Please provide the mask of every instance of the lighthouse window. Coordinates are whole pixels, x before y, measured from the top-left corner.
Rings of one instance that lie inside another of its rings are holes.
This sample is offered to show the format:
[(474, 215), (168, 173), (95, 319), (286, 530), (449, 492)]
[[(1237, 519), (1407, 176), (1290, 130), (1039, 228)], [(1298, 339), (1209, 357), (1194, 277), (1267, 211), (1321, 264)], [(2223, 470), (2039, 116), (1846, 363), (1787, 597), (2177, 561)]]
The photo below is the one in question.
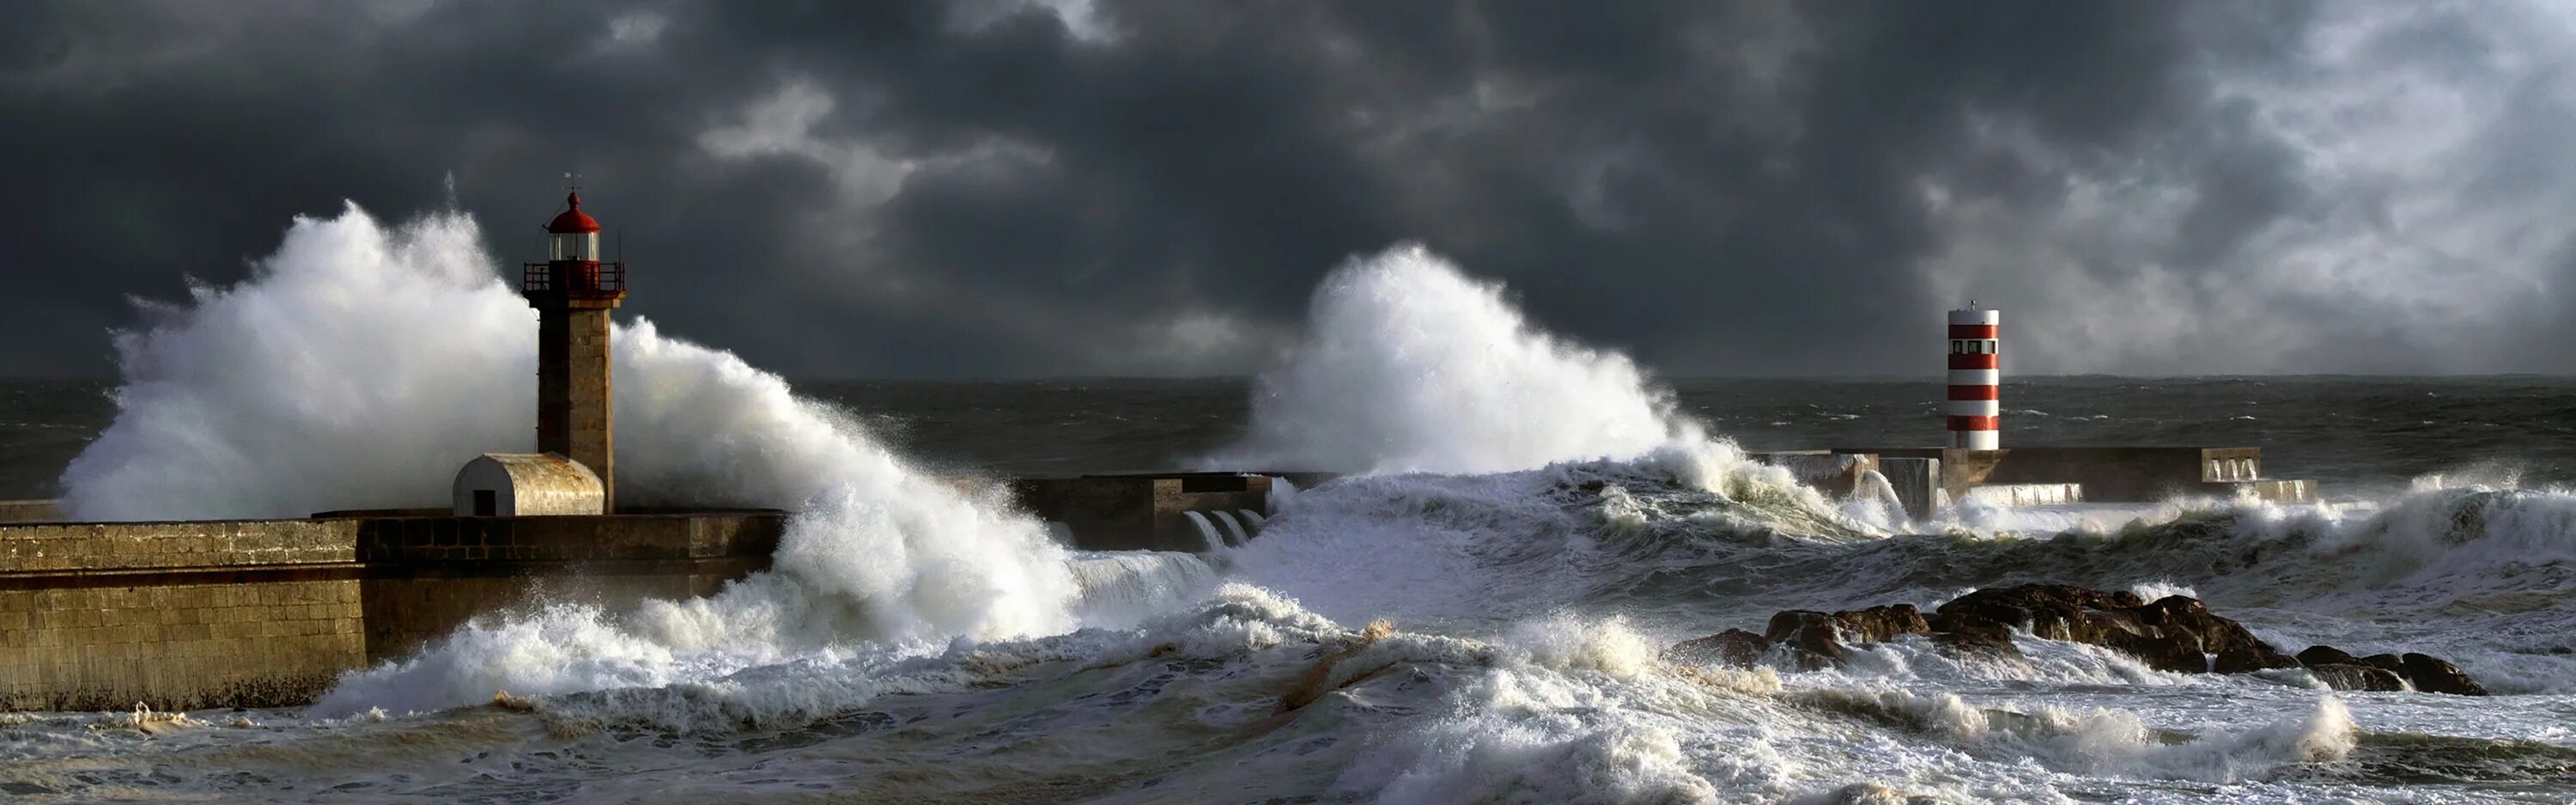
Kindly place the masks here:
[(1950, 353), (1955, 355), (1958, 354), (1967, 354), (1966, 342), (1958, 340), (1952, 340), (1950, 343)]
[(597, 233), (559, 233), (553, 236), (551, 260), (597, 260)]

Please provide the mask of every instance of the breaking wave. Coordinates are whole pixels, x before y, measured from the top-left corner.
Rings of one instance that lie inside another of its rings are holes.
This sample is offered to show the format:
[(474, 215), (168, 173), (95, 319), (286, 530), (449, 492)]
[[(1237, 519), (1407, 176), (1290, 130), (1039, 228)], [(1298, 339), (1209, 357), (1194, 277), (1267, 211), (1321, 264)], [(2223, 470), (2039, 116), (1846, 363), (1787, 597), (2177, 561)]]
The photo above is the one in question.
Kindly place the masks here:
[[(506, 685), (531, 693), (673, 683), (860, 645), (1045, 634), (1073, 629), (1080, 586), (1063, 550), (1035, 519), (916, 470), (839, 411), (794, 396), (785, 382), (728, 354), (664, 336), (649, 321), (615, 329), (621, 500), (796, 508), (770, 570), (705, 599), (654, 603), (618, 618), (579, 607), (558, 607), (530, 619), (468, 627), (423, 656), (353, 677), (324, 701), (324, 714), (372, 706), (422, 708), (479, 702)], [(353, 206), (332, 219), (297, 219), (277, 252), (234, 287), (195, 287), (190, 306), (151, 306), (148, 325), (117, 337), (122, 375), (116, 420), (66, 470), (67, 506), (80, 518), (295, 517), (321, 509), (438, 506), (457, 467), (479, 452), (526, 450), (535, 315), (497, 275), (471, 219), (446, 213), (390, 229)]]
[(1249, 435), (1206, 462), (1212, 466), (1378, 473), (1490, 473), (1531, 469), (1561, 460), (1634, 457), (1673, 443), (1705, 441), (1705, 428), (1675, 413), (1673, 397), (1625, 355), (1582, 347), (1534, 327), (1497, 284), (1475, 280), (1417, 244), (1346, 262), (1325, 278), (1312, 299), (1305, 338), (1287, 363), (1256, 380)]

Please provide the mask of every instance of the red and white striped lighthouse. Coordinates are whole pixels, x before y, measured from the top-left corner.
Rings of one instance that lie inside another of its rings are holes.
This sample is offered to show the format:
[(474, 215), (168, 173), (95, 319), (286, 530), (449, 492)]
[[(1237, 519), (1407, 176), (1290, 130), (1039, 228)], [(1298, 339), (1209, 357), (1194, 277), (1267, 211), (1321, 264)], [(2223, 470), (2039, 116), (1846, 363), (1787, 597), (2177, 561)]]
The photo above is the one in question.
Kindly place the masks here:
[(1978, 309), (1973, 301), (1969, 308), (1948, 312), (1948, 390), (1945, 410), (1951, 448), (1978, 450), (1999, 450), (1999, 311)]

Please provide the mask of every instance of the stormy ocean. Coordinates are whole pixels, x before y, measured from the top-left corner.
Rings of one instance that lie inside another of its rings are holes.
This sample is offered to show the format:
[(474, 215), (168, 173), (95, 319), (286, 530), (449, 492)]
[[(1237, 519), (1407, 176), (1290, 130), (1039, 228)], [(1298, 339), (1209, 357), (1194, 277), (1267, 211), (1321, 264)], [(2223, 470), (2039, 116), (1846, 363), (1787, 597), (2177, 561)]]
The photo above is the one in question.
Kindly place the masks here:
[[(2319, 479), (2329, 500), (2313, 507), (2184, 500), (2128, 507), (1956, 508), (1919, 523), (1871, 504), (1834, 503), (1743, 457), (1744, 450), (1935, 443), (1939, 378), (1819, 380), (1659, 379), (1617, 352), (1568, 343), (1537, 328), (1469, 267), (1403, 247), (1342, 265), (1316, 292), (1303, 344), (1258, 379), (793, 383), (639, 321), (617, 333), (620, 475), (627, 499), (770, 505), (798, 511), (772, 569), (705, 598), (606, 611), (574, 602), (483, 618), (412, 657), (349, 674), (309, 710), (0, 714), (0, 797), (9, 801), (1370, 802), (2201, 802), (2566, 803), (2576, 799), (2576, 408), (2576, 378), (2016, 378), (2006, 335), (2005, 444), (2257, 444), (2268, 476)], [(354, 211), (299, 223), (252, 280), (156, 310), (119, 342), (121, 381), (0, 383), (0, 497), (59, 496), (85, 518), (297, 516), (322, 509), (435, 504), (466, 457), (526, 439), (533, 319), (459, 216), (391, 226)], [(2103, 648), (2020, 635), (2018, 663), (1955, 656), (1913, 636), (1858, 649), (1841, 668), (1723, 667), (1662, 659), (1663, 647), (1795, 610), (1940, 604), (1973, 589), (2030, 582), (2196, 596), (2277, 646), (2434, 654), (2454, 661), (2495, 695), (2331, 691), (2302, 668), (2233, 675), (2165, 673)], [(1207, 555), (1083, 553), (1054, 544), (1042, 523), (942, 478), (1178, 467), (1344, 471), (1339, 480), (1275, 495), (1260, 537)]]

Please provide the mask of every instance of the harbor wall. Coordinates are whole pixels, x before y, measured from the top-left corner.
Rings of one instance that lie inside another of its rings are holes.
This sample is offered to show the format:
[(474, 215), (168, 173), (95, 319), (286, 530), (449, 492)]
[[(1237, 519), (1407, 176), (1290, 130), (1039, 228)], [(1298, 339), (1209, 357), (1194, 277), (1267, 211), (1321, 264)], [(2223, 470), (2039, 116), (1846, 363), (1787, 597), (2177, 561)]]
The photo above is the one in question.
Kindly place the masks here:
[[(292, 706), (311, 702), (345, 671), (409, 655), (475, 617), (562, 602), (588, 602), (613, 611), (645, 598), (675, 599), (713, 594), (725, 583), (768, 567), (788, 517), (775, 510), (624, 511), (613, 515), (470, 517), (442, 508), (322, 512), (303, 519), (108, 523), (42, 522), (60, 514), (50, 500), (0, 504), (0, 710), (98, 710)], [(1142, 473), (1014, 481), (1020, 504), (1044, 519), (1064, 523), (1072, 548), (1201, 551), (1209, 543), (1188, 513), (1266, 512), (1273, 477), (1237, 473)], [(1299, 473), (1292, 482), (1312, 485), (1325, 476)]]
[(1971, 488), (1983, 485), (2073, 484), (2081, 487), (2082, 499), (2097, 502), (2154, 502), (2178, 495), (2251, 498), (2286, 503), (2313, 502), (2315, 493), (2314, 483), (2261, 480), (2261, 449), (2252, 447), (2025, 447), (1984, 450), (1945, 448), (1835, 448), (1834, 453), (1878, 455), (1882, 462), (1892, 458), (1937, 459), (1941, 491), (1949, 500), (1963, 500)]
[(562, 600), (589, 600), (614, 608), (644, 597), (698, 596), (767, 565), (785, 524), (783, 512), (740, 511), (567, 517), (480, 518), (392, 513), (293, 520), (22, 524), (0, 525), (0, 710), (114, 710), (146, 704), (157, 709), (288, 706), (310, 702), (344, 671), (407, 654), (479, 614)]

